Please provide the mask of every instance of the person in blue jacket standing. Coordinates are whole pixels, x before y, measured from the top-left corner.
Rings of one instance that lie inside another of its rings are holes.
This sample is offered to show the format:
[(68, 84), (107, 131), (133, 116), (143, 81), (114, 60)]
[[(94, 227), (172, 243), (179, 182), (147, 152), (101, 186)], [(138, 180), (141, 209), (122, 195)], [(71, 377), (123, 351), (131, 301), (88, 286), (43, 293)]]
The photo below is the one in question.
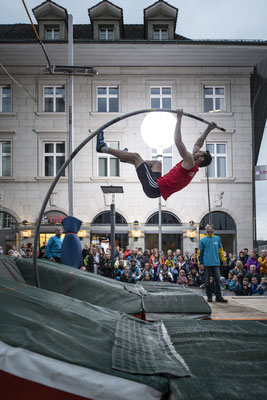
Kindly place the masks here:
[(204, 268), (204, 284), (206, 289), (207, 299), (208, 302), (212, 302), (212, 294), (210, 282), (210, 276), (213, 276), (215, 285), (216, 302), (227, 303), (227, 300), (223, 298), (221, 294), (220, 281), (220, 260), (226, 265), (226, 261), (221, 241), (219, 236), (214, 235), (214, 229), (212, 225), (208, 224), (206, 226), (206, 236), (200, 239), (199, 243), (198, 252), (198, 259), (199, 267), (202, 271)]
[(54, 261), (58, 263), (61, 263), (61, 248), (63, 240), (61, 237), (62, 233), (62, 229), (60, 227), (56, 228), (55, 236), (50, 237), (45, 249), (46, 255), (46, 256), (50, 261)]

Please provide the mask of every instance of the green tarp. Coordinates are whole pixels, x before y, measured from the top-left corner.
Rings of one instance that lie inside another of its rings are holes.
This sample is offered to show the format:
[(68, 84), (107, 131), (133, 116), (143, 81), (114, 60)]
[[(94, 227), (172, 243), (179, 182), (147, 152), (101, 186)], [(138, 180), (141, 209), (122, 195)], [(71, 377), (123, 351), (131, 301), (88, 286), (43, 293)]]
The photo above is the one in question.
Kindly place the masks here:
[[(153, 284), (148, 284), (141, 282), (137, 284), (126, 284), (121, 282), (83, 271), (64, 265), (51, 262), (47, 260), (38, 259), (38, 269), (41, 288), (62, 294), (88, 302), (91, 304), (97, 305), (132, 315), (140, 314), (143, 310), (147, 313), (161, 314), (165, 314), (165, 318), (175, 314), (182, 316), (198, 318), (204, 318), (210, 316), (211, 310), (204, 298), (187, 289), (182, 286), (166, 283), (157, 282)], [(0, 277), (1, 275), (2, 264), (9, 263), (17, 267), (27, 284), (35, 286), (33, 263), (33, 259), (22, 259), (9, 257), (0, 257)]]
[[(137, 373), (133, 374), (117, 370), (112, 368), (112, 349), (114, 342), (117, 323), (121, 314), (111, 310), (92, 305), (82, 301), (30, 286), (26, 286), (21, 283), (13, 282), (0, 278), (0, 340), (14, 347), (20, 347), (58, 360), (88, 368), (107, 374), (132, 380), (148, 385), (161, 392), (166, 392), (168, 388), (168, 379), (163, 376), (151, 374), (151, 376)], [(147, 326), (148, 323), (138, 320), (133, 317), (124, 315), (141, 325)], [(164, 353), (159, 357), (164, 359)], [(133, 341), (137, 341), (134, 334)], [(131, 352), (131, 347), (127, 350)]]
[(138, 322), (134, 319), (130, 319), (127, 315), (122, 315), (118, 320), (116, 329), (115, 340), (113, 348), (112, 361), (112, 367), (121, 371), (137, 374), (147, 374), (147, 375), (163, 373), (169, 376), (185, 377), (190, 375), (189, 369), (184, 361), (174, 349), (170, 341), (170, 338), (162, 321), (151, 324)]
[(267, 324), (255, 321), (208, 321), (182, 320), (163, 320), (174, 347), (185, 360), (192, 374), (190, 378), (171, 379), (170, 384), (171, 390), (174, 394), (174, 399), (193, 400), (240, 400), (267, 399)]
[(195, 400), (248, 400), (256, 398), (265, 399), (267, 391), (267, 325), (253, 321), (203, 321), (170, 319), (153, 325), (121, 313), (92, 305), (69, 297), (8, 280), (0, 279), (0, 340), (9, 345), (22, 348), (72, 364), (95, 370), (115, 377), (119, 377), (145, 384), (163, 393), (170, 393), (172, 399)]
[(199, 296), (183, 286), (179, 285), (175, 285), (171, 283), (159, 283), (157, 282), (153, 284), (141, 284), (148, 294), (148, 295), (142, 297), (143, 303), (143, 308), (145, 312), (153, 313), (155, 309), (159, 313), (177, 313), (181, 314), (184, 313), (188, 314), (192, 313), (197, 314), (204, 314), (209, 315), (211, 311), (210, 307), (203, 297)]
[(0, 277), (14, 281), (26, 283), (16, 264), (14, 259), (11, 257), (0, 257)]
[[(89, 302), (91, 304), (97, 305), (133, 315), (138, 314), (142, 311), (141, 297), (128, 292), (124, 288), (124, 284), (121, 282), (79, 270), (62, 264), (58, 264), (45, 260), (38, 259), (38, 269), (41, 288), (69, 296), (78, 299)], [(16, 264), (27, 283), (31, 285), (35, 285), (33, 270), (33, 263), (32, 259), (16, 259)]]

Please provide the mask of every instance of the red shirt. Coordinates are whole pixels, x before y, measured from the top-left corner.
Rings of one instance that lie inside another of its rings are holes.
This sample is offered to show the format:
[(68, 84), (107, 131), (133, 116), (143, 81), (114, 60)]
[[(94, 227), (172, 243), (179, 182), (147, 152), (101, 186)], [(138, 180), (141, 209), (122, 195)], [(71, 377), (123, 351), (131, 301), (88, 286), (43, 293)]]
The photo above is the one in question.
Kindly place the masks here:
[(161, 177), (157, 179), (160, 191), (165, 201), (168, 197), (174, 193), (181, 190), (189, 184), (199, 169), (196, 163), (193, 168), (189, 170), (182, 167), (183, 159), (171, 169), (168, 173)]

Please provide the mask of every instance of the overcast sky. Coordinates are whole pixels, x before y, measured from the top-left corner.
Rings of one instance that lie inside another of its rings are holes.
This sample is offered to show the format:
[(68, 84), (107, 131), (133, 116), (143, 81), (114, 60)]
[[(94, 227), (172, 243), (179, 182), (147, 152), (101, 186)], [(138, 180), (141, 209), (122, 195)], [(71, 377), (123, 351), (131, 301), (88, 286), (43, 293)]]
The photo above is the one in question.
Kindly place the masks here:
[[(192, 39), (238, 39), (267, 40), (267, 0), (225, 0), (221, 1), (217, 0), (170, 0), (168, 3), (179, 9), (176, 33)], [(124, 21), (125, 24), (143, 24), (143, 9), (153, 4), (156, 1), (150, 0), (114, 0), (111, 2), (123, 9)], [(1, 0), (0, 24), (25, 23), (29, 23), (29, 19), (21, 0)], [(257, 200), (257, 238), (261, 240), (267, 240), (267, 181), (261, 181), (256, 184)], [(90, 22), (88, 16), (88, 8), (98, 4), (99, 0), (56, 0), (57, 4), (67, 9), (68, 13), (73, 15), (73, 24), (86, 24)], [(267, 165), (267, 134), (265, 128), (265, 133), (258, 161), (258, 165)], [(36, 23), (35, 19), (32, 13), (32, 9), (41, 4), (44, 0), (24, 0), (34, 22)]]
[[(266, 21), (267, 11), (267, 0), (226, 0), (222, 1), (216, 0), (169, 0), (169, 4), (179, 9), (176, 32), (184, 36), (194, 39), (260, 39), (267, 40), (267, 25)], [(152, 0), (114, 0), (113, 3), (123, 9), (124, 19), (124, 23), (129, 24), (143, 24), (143, 9), (156, 2)], [(0, 24), (19, 23), (28, 23), (29, 20), (21, 0), (1, 0)], [(73, 24), (89, 24), (88, 9), (96, 4), (101, 0), (56, 0), (57, 4), (67, 9), (68, 13), (73, 14)], [(25, 0), (26, 5), (31, 14), (32, 9), (43, 2), (42, 0)]]

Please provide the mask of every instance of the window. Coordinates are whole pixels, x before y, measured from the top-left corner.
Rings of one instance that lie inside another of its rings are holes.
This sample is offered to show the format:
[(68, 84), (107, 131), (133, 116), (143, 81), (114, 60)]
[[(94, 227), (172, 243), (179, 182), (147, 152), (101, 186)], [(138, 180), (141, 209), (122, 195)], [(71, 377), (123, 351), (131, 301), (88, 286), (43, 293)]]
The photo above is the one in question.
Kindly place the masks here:
[(7, 176), (11, 176), (11, 142), (9, 141), (4, 141), (0, 142), (0, 176), (2, 177)]
[(162, 175), (164, 175), (168, 172), (169, 172), (172, 167), (172, 147), (168, 147), (170, 148), (163, 149), (163, 156), (160, 152), (160, 154), (158, 154), (157, 149), (152, 149), (152, 159), (158, 159), (158, 155), (162, 155)]
[[(119, 160), (115, 157), (107, 153), (103, 153), (100, 155), (99, 153), (98, 160), (98, 176), (101, 177), (118, 177), (119, 175)], [(119, 149), (119, 142), (107, 142), (108, 146), (115, 149)]]
[(114, 40), (114, 29), (112, 28), (100, 28), (100, 40)]
[(0, 212), (0, 229), (4, 229), (8, 228), (11, 229), (15, 229), (17, 221), (16, 220), (13, 216), (5, 212)]
[[(44, 142), (44, 176), (56, 176), (59, 170), (65, 161), (65, 142)], [(65, 170), (61, 175), (65, 176)]]
[[(169, 212), (164, 211), (163, 210), (161, 214), (162, 220), (162, 224), (165, 225), (181, 225), (181, 223), (177, 216)], [(146, 222), (146, 224), (154, 224), (158, 225), (159, 223), (159, 216), (158, 212), (157, 212), (150, 216)]]
[(49, 27), (45, 28), (45, 39), (48, 40), (59, 40), (60, 38), (60, 31), (58, 27), (56, 28), (50, 27), (48, 28)]
[(225, 112), (226, 109), (225, 104), (225, 87), (223, 86), (204, 86), (204, 112), (209, 112), (216, 111)]
[(168, 28), (156, 28), (156, 26), (153, 30), (153, 39), (156, 40), (168, 40)]
[[(236, 225), (232, 217), (226, 213), (224, 212), (216, 211), (218, 212), (211, 212), (211, 216), (212, 222), (213, 225), (215, 230), (226, 230), (231, 231), (229, 230), (235, 231), (236, 229)], [(202, 232), (203, 231), (205, 230), (205, 226), (210, 223), (209, 220), (209, 216), (208, 214), (201, 220), (199, 228)]]
[[(110, 224), (110, 211), (106, 211), (99, 214), (93, 219), (92, 224)], [(116, 225), (119, 224), (127, 224), (127, 222), (124, 217), (120, 214), (116, 212), (115, 211), (115, 216), (116, 222), (115, 220)]]
[(65, 112), (65, 86), (63, 85), (61, 86), (46, 86), (43, 88), (44, 98), (44, 112)]
[(212, 157), (212, 162), (208, 167), (208, 171), (209, 177), (226, 177), (227, 173), (226, 168), (226, 143), (207, 143), (207, 149), (210, 153)]
[(172, 88), (170, 87), (150, 87), (150, 92), (151, 108), (171, 109), (172, 103)]
[(118, 112), (118, 87), (111, 87), (107, 86), (109, 87), (97, 87), (97, 111), (100, 112)]
[(11, 86), (9, 85), (5, 85), (7, 86), (0, 86), (0, 112), (11, 112)]

